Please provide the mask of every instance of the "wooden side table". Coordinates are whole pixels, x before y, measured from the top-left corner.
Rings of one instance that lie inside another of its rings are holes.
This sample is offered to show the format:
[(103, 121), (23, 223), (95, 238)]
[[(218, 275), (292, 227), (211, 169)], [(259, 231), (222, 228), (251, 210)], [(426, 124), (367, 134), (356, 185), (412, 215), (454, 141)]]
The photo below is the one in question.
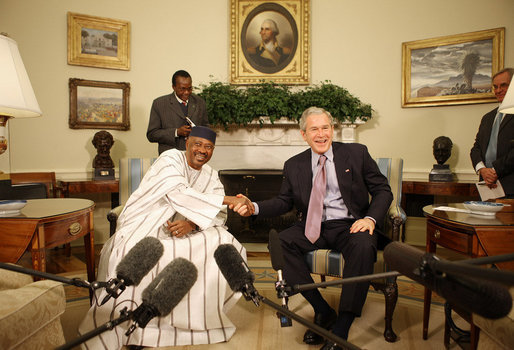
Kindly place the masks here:
[(46, 249), (65, 244), (83, 236), (86, 254), (87, 276), (89, 281), (95, 281), (95, 264), (93, 211), (95, 206), (94, 202), (86, 199), (64, 198), (51, 198), (49, 199), (40, 199), (28, 200), (26, 205), (18, 215), (0, 216), (0, 240), (2, 244), (0, 251), (0, 261), (5, 262), (16, 263), (21, 257), (27, 248), (31, 250), (33, 270), (46, 271)]
[(66, 198), (71, 194), (84, 193), (111, 193), (111, 208), (116, 208), (119, 204), (119, 197), (118, 193), (119, 189), (119, 182), (117, 179), (111, 180), (97, 180), (87, 179), (85, 180), (59, 180), (58, 183), (61, 190), (61, 197)]
[[(504, 210), (491, 217), (457, 212), (437, 210), (437, 205), (428, 205), (423, 208), (424, 214), (427, 218), (426, 251), (435, 254), (437, 245), (453, 250), (472, 257), (491, 256), (514, 252), (514, 213)], [(424, 299), (423, 326), (423, 339), (427, 339), (432, 290), (425, 288)], [(475, 350), (478, 339), (478, 329), (471, 321), (471, 333), (470, 348)], [(497, 263), (498, 268), (514, 270), (514, 262)], [(447, 206), (465, 209), (461, 203), (452, 203)]]

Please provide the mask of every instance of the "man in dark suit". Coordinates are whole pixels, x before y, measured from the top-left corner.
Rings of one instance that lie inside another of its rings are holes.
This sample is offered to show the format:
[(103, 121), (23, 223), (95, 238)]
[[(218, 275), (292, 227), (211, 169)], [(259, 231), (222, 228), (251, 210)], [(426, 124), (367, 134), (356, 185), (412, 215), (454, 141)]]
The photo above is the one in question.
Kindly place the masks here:
[[(498, 179), (504, 190), (506, 197), (514, 198), (514, 114), (503, 114), (498, 112), (498, 107), (483, 116), (479, 128), (475, 141), (470, 153), (472, 163), (476, 171), (489, 187), (496, 188)], [(492, 81), (493, 89), (498, 102), (501, 103), (504, 98), (514, 74), (514, 68), (505, 68), (494, 75)], [(493, 126), (499, 124), (497, 128)]]
[[(376, 259), (377, 243), (377, 225), (383, 222), (393, 197), (386, 178), (382, 175), (376, 163), (371, 157), (364, 145), (332, 142), (334, 128), (332, 116), (322, 108), (312, 107), (303, 112), (300, 122), (301, 135), (311, 148), (286, 161), (283, 170), (283, 181), (279, 195), (272, 199), (254, 203), (255, 215), (264, 216), (276, 216), (288, 212), (294, 205), (301, 216), (301, 221), (279, 233), (285, 263), (283, 271), (285, 279), (289, 285), (313, 283), (311, 276), (304, 257), (307, 252), (318, 249), (332, 249), (342, 252), (345, 260), (343, 275), (349, 277), (373, 273), (373, 265)], [(350, 326), (356, 316), (360, 316), (369, 288), (369, 282), (343, 285), (338, 314), (328, 304), (317, 289), (301, 293), (313, 307), (315, 313), (314, 322), (322, 327), (329, 329), (338, 336), (347, 339)], [(314, 208), (310, 203), (316, 195), (311, 190), (322, 187), (324, 194), (319, 197), (319, 216), (314, 230), (310, 230)], [(324, 338), (309, 330), (305, 333), (303, 341), (308, 344), (321, 344)], [(321, 349), (325, 350), (340, 349), (335, 343), (327, 341)], [(326, 184), (317, 187), (317, 173), (324, 174)], [(319, 238), (311, 235), (316, 229), (319, 233)], [(317, 163), (322, 159), (324, 166)]]
[(174, 148), (181, 150), (185, 150), (185, 141), (191, 131), (191, 127), (195, 125), (202, 126), (208, 126), (208, 120), (205, 102), (200, 96), (192, 94), (192, 79), (188, 72), (182, 70), (175, 72), (172, 78), (172, 83), (173, 93), (159, 97), (153, 101), (147, 132), (147, 137), (150, 142), (157, 142), (159, 154), (169, 149)]

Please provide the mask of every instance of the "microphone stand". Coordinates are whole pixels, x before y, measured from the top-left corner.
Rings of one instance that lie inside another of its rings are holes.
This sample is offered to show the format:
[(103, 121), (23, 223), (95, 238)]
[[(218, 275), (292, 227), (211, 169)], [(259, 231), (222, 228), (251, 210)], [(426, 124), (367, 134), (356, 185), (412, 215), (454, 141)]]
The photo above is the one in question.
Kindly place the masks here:
[(314, 289), (321, 287), (340, 285), (348, 283), (353, 283), (364, 282), (373, 280), (378, 279), (390, 277), (396, 277), (402, 274), (394, 270), (389, 272), (379, 273), (375, 274), (365, 275), (343, 279), (334, 280), (317, 283), (303, 284), (296, 284), (292, 286), (284, 286), (286, 293), (294, 293)]
[(69, 350), (73, 348), (78, 345), (83, 343), (94, 337), (95, 337), (108, 330), (111, 330), (118, 325), (122, 323), (131, 319), (133, 314), (133, 311), (127, 311), (127, 306), (120, 311), (121, 315), (119, 318), (109, 321), (100, 326), (65, 344), (56, 348), (56, 350)]
[(258, 300), (271, 307), (275, 309), (279, 313), (292, 319), (312, 330), (323, 337), (332, 341), (338, 345), (346, 349), (353, 350), (360, 350), (360, 348), (350, 343), (325, 329), (314, 323), (310, 322), (278, 304), (274, 303), (268, 299), (261, 295), (257, 293)]
[[(0, 262), (0, 268), (21, 273), (30, 275), (51, 280), (53, 280), (67, 284), (79, 287), (88, 288), (94, 288), (93, 285), (100, 284), (102, 282), (93, 282), (91, 283), (87, 281), (77, 278), (72, 279), (56, 275), (51, 274), (44, 272), (30, 269), (15, 265)], [(99, 286), (95, 288), (99, 288)]]

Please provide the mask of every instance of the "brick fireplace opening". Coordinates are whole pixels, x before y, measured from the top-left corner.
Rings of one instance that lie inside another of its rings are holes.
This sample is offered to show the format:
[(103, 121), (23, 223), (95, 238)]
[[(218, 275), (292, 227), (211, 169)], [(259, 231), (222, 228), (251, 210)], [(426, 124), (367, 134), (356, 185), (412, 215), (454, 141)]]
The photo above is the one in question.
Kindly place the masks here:
[[(282, 170), (266, 169), (238, 169), (236, 170), (219, 170), (219, 177), (225, 188), (225, 194), (233, 196), (240, 193), (245, 195), (253, 201), (269, 199), (275, 196), (279, 193), (282, 181)], [(279, 232), (291, 226), (297, 220), (296, 210), (294, 209), (289, 212), (280, 216), (270, 218), (248, 217), (242, 217), (230, 210), (228, 212), (227, 224), (229, 232), (241, 242), (248, 243), (261, 243), (268, 242), (268, 234), (271, 229), (275, 229)]]

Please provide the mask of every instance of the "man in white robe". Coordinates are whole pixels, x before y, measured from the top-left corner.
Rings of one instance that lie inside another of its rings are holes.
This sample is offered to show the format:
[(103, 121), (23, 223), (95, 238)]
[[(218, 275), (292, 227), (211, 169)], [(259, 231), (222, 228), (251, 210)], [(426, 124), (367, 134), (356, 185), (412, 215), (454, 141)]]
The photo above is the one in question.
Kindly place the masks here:
[(228, 341), (235, 332), (235, 327), (224, 313), (240, 298), (241, 294), (232, 292), (214, 259), (214, 252), (219, 244), (232, 243), (246, 260), (246, 250), (225, 228), (226, 212), (225, 204), (231, 209), (242, 211), (246, 205), (249, 211), (252, 205), (246, 197), (229, 197), (224, 195), (224, 189), (216, 171), (206, 164), (212, 156), (216, 134), (208, 128), (199, 126), (193, 128), (186, 144), (186, 152), (172, 149), (162, 153), (145, 175), (139, 187), (129, 198), (118, 220), (117, 231), (106, 243), (102, 249), (98, 272), (98, 281), (106, 281), (116, 277), (116, 268), (122, 258), (142, 239), (149, 236), (158, 238), (164, 246), (164, 253), (157, 264), (142, 280), (138, 286), (130, 286), (116, 299), (112, 298), (102, 306), (97, 305), (107, 294), (102, 288), (98, 290), (92, 306), (79, 328), (79, 333), (84, 334), (119, 316), (123, 307), (133, 310), (142, 303), (141, 293), (163, 268), (178, 256), (193, 262), (198, 271), (198, 278), (189, 292), (167, 316), (152, 319), (144, 328), (138, 328), (128, 336), (124, 336), (131, 322), (126, 322), (88, 341), (84, 346), (88, 349), (118, 349), (127, 344), (152, 347), (206, 344)]

